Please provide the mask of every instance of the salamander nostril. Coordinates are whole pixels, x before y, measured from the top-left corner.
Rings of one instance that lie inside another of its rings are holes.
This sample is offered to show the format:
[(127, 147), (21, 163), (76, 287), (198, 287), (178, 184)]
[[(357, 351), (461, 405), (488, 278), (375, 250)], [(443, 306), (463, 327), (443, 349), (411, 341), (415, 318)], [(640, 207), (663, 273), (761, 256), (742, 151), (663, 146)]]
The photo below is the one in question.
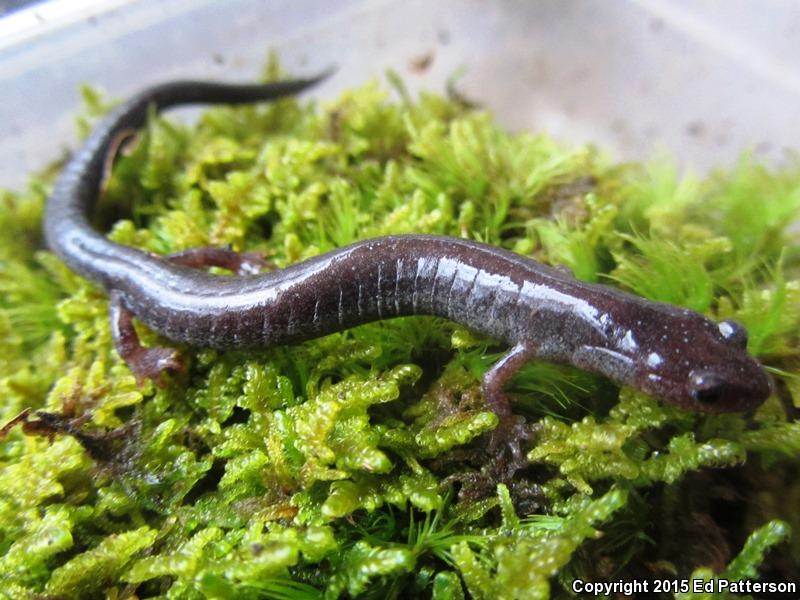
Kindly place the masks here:
[(691, 376), (690, 389), (692, 397), (699, 402), (706, 404), (714, 404), (722, 399), (725, 389), (725, 381), (716, 374), (708, 372), (692, 372)]

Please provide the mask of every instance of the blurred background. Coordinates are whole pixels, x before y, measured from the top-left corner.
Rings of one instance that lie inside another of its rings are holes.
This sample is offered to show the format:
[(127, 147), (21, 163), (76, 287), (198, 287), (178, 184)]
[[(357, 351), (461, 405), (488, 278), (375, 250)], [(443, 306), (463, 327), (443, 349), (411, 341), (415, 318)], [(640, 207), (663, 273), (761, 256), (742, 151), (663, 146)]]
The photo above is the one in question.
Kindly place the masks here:
[(324, 99), (394, 68), (412, 91), (424, 89), (445, 93), (449, 80), (462, 96), (491, 110), (506, 128), (546, 131), (570, 143), (593, 142), (619, 159), (645, 159), (663, 150), (676, 156), (679, 165), (701, 171), (732, 164), (744, 149), (775, 165), (792, 159), (800, 137), (800, 5), (792, 1), (605, 0), (335, 0), (225, 0), (56, 0), (32, 3), (0, 0), (0, 187), (19, 188), (30, 171), (41, 168), (76, 144), (74, 117), (79, 105), (79, 86), (85, 82), (101, 87), (114, 99), (127, 96), (152, 83), (177, 78), (251, 80), (260, 74), (270, 48), (278, 51), (285, 68), (299, 75), (313, 74), (333, 63), (338, 73), (312, 93)]

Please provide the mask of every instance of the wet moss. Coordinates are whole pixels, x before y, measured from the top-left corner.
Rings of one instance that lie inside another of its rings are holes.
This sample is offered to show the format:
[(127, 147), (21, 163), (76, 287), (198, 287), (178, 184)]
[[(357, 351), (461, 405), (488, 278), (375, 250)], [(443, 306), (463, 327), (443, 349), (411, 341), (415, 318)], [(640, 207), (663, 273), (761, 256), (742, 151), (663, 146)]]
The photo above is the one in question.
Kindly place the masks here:
[[(516, 412), (526, 417), (535, 435), (526, 447), (530, 464), (509, 478), (486, 447), (497, 418), (484, 407), (478, 384), (498, 348), (457, 325), (433, 318), (407, 318), (375, 323), (299, 345), (245, 353), (183, 348), (190, 367), (164, 387), (138, 386), (111, 346), (105, 293), (72, 273), (42, 247), (39, 223), (52, 172), (35, 177), (26, 191), (0, 193), (0, 418), (7, 423), (26, 408), (27, 435), (17, 426), (0, 441), (0, 585), (8, 597), (319, 598), (341, 597), (540, 598), (568, 596), (573, 578), (600, 580), (684, 576), (789, 579), (800, 566), (797, 463), (800, 429), (793, 418), (800, 406), (800, 251), (790, 225), (800, 217), (800, 169), (795, 165), (772, 171), (745, 156), (734, 169), (705, 177), (679, 176), (665, 158), (650, 165), (616, 165), (593, 148), (568, 148), (541, 134), (507, 134), (489, 116), (433, 95), (398, 101), (374, 81), (321, 105), (288, 99), (266, 106), (210, 109), (192, 126), (153, 114), (134, 146), (119, 159), (102, 200), (113, 240), (162, 254), (211, 243), (265, 254), (278, 268), (363, 237), (404, 232), (444, 234), (478, 239), (568, 267), (581, 279), (608, 283), (747, 325), (751, 349), (774, 373), (777, 392), (756, 414), (708, 416), (684, 412), (573, 369), (536, 364), (524, 368), (511, 387)], [(101, 95), (88, 91), (82, 131), (107, 107)], [(671, 536), (695, 530), (713, 532), (675, 544)], [(147, 344), (158, 337), (142, 329)]]

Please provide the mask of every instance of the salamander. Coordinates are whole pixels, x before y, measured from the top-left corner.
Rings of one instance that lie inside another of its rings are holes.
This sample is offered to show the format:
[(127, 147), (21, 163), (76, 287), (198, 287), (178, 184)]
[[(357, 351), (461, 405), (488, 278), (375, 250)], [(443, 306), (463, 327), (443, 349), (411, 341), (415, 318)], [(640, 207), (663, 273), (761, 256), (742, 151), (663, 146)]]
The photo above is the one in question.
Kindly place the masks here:
[[(279, 270), (261, 273), (258, 258), (224, 249), (201, 248), (163, 257), (114, 243), (91, 226), (89, 218), (98, 197), (107, 156), (121, 132), (143, 126), (150, 105), (157, 110), (186, 103), (240, 103), (270, 100), (305, 90), (322, 77), (258, 85), (231, 85), (197, 82), (174, 82), (149, 88), (119, 106), (94, 131), (66, 164), (47, 202), (43, 228), (47, 244), (70, 268), (102, 285), (109, 292), (114, 339), (119, 353), (138, 378), (158, 378), (162, 372), (182, 367), (176, 351), (165, 347), (143, 348), (132, 325), (133, 316), (168, 339), (193, 346), (226, 349), (263, 347), (275, 344), (293, 344), (377, 320), (410, 315), (435, 315), (449, 319), (511, 347), (507, 354), (486, 372), (481, 385), (488, 405), (504, 423), (512, 417), (504, 386), (524, 362), (534, 359), (573, 365), (605, 376), (686, 409), (709, 412), (747, 411), (760, 405), (771, 392), (771, 379), (760, 363), (747, 352), (747, 332), (733, 320), (717, 322), (691, 310), (644, 299), (612, 287), (579, 281), (569, 274), (507, 250), (465, 239), (428, 235), (396, 235), (363, 240)], [(219, 277), (201, 269), (214, 264), (239, 272), (239, 276)]]

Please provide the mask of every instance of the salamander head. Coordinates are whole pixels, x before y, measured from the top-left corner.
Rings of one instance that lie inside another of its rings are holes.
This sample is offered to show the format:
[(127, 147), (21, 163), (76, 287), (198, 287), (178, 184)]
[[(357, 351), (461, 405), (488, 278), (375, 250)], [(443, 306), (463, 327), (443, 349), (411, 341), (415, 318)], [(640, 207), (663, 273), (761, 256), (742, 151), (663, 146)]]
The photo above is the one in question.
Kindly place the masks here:
[(735, 321), (714, 322), (698, 314), (686, 312), (678, 323), (673, 323), (665, 345), (661, 346), (663, 356), (655, 349), (640, 356), (637, 362), (636, 377), (642, 389), (686, 409), (708, 412), (733, 412), (751, 410), (763, 403), (771, 393), (772, 385), (770, 377), (758, 361), (747, 352), (747, 331)]
[(685, 409), (716, 413), (745, 411), (754, 409), (763, 403), (772, 391), (772, 380), (760, 363), (747, 352), (747, 334), (744, 328), (734, 321), (715, 322), (695, 312), (671, 307), (667, 311), (661, 305), (658, 310), (637, 312), (633, 323), (627, 318), (624, 326), (617, 322), (611, 331), (606, 332), (606, 348), (593, 348), (594, 352), (608, 356), (605, 364), (598, 364), (598, 357), (594, 357), (593, 370), (599, 371), (618, 381), (632, 386)]

